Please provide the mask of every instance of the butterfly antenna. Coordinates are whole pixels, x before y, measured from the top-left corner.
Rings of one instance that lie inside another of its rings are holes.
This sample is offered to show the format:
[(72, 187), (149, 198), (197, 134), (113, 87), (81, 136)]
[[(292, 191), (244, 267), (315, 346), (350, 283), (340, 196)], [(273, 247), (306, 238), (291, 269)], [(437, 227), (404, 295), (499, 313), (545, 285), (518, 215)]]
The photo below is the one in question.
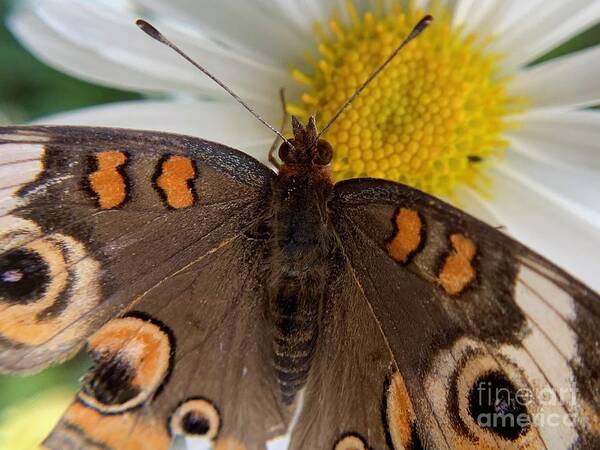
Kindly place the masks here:
[(337, 119), (363, 91), (394, 58), (408, 43), (421, 34), (434, 18), (430, 15), (426, 15), (417, 23), (407, 37), (402, 42), (386, 59), (377, 69), (373, 71), (357, 90), (353, 93), (338, 110), (321, 131), (318, 135), (317, 138), (324, 134)]
[(148, 35), (157, 41), (169, 47), (193, 65), (222, 88), (247, 110), (258, 120), (272, 131), (291, 147), (293, 148), (293, 145), (283, 136), (284, 135), (267, 122), (255, 111), (247, 104), (234, 92), (215, 76), (202, 66), (196, 62), (169, 40), (153, 26), (144, 20), (138, 19), (135, 24)]

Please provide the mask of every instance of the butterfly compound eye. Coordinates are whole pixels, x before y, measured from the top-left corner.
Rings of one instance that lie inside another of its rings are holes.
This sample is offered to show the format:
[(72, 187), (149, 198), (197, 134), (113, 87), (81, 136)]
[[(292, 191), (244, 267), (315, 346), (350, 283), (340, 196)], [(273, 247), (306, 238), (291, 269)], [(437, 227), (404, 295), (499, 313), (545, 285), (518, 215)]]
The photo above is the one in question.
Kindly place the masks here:
[(317, 144), (316, 152), (316, 156), (314, 162), (315, 164), (320, 165), (326, 165), (330, 163), (333, 155), (333, 150), (331, 145), (326, 141), (320, 139)]
[[(292, 163), (296, 162), (295, 149), (290, 146), (287, 142), (283, 142), (279, 148), (278, 155), (281, 160), (285, 163)], [(293, 139), (289, 141), (294, 145)]]
[(178, 406), (169, 419), (169, 429), (173, 435), (178, 434), (197, 437), (201, 437), (212, 440), (216, 438), (219, 432), (221, 425), (220, 415), (215, 405), (207, 399), (201, 398), (193, 398), (185, 401)]

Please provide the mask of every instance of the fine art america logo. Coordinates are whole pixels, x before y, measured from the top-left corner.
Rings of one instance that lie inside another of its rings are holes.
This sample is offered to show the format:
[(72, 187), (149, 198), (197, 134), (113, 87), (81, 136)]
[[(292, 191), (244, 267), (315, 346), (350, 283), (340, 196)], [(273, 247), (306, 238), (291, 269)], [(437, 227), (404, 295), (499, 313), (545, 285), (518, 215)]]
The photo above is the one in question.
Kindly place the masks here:
[(567, 426), (571, 424), (569, 414), (564, 414), (563, 407), (576, 404), (575, 393), (570, 389), (556, 390), (549, 387), (533, 390), (529, 388), (516, 388), (509, 380), (498, 374), (491, 373), (481, 378), (470, 392), (469, 396), (470, 414), (480, 427), (490, 429), (508, 439), (515, 439), (528, 430), (533, 423), (541, 427), (547, 426), (552, 427)]

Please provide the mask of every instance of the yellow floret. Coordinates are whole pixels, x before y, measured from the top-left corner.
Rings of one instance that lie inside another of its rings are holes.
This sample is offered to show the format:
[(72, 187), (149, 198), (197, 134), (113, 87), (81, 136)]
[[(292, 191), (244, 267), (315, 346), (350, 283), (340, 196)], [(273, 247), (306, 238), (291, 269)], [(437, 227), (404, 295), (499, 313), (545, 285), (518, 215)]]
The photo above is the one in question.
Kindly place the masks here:
[[(432, 193), (451, 197), (457, 184), (467, 183), (482, 190), (484, 185), (481, 169), (490, 159), (499, 157), (507, 143), (502, 138), (503, 131), (513, 125), (507, 116), (523, 109), (524, 100), (511, 97), (506, 90), (508, 80), (497, 75), (499, 56), (485, 51), (485, 44), (473, 35), (464, 36), (460, 29), (452, 29), (449, 15), (438, 12), (435, 22), (417, 39), (408, 45), (337, 120), (325, 137), (334, 147), (333, 173), (336, 179), (370, 176), (384, 178), (408, 184)], [(367, 12), (360, 16), (352, 4), (348, 2), (349, 26), (338, 20), (329, 21), (330, 34), (319, 31), (322, 41), (318, 47), (321, 59), (315, 62), (311, 74), (293, 70), (292, 76), (306, 88), (299, 105), (288, 105), (288, 111), (307, 119), (310, 114), (317, 113), (318, 124), (323, 126), (344, 102), (369, 75), (394, 49), (424, 13), (410, 8), (406, 10), (397, 6), (384, 13)]]

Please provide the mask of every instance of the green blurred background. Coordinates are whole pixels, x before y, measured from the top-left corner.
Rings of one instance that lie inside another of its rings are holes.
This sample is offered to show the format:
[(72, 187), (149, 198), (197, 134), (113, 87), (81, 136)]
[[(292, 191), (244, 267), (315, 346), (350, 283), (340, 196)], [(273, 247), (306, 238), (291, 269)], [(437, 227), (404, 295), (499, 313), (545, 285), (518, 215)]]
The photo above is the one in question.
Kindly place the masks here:
[[(67, 76), (40, 63), (16, 42), (5, 26), (5, 19), (10, 7), (10, 1), (0, 0), (0, 16), (2, 20), (0, 27), (0, 124), (21, 123), (46, 115), (92, 105), (139, 98), (138, 94), (99, 87)], [(9, 413), (13, 416), (20, 406), (30, 403), (39, 395), (49, 389), (64, 386), (67, 392), (75, 392), (79, 378), (89, 363), (85, 356), (81, 355), (71, 361), (29, 377), (18, 377), (0, 376), (0, 450), (20, 450), (12, 448), (8, 449), (3, 444), (3, 425), (6, 429)], [(537, 61), (538, 62), (580, 49), (600, 43), (600, 23)], [(36, 423), (28, 424), (30, 429), (36, 427)]]

